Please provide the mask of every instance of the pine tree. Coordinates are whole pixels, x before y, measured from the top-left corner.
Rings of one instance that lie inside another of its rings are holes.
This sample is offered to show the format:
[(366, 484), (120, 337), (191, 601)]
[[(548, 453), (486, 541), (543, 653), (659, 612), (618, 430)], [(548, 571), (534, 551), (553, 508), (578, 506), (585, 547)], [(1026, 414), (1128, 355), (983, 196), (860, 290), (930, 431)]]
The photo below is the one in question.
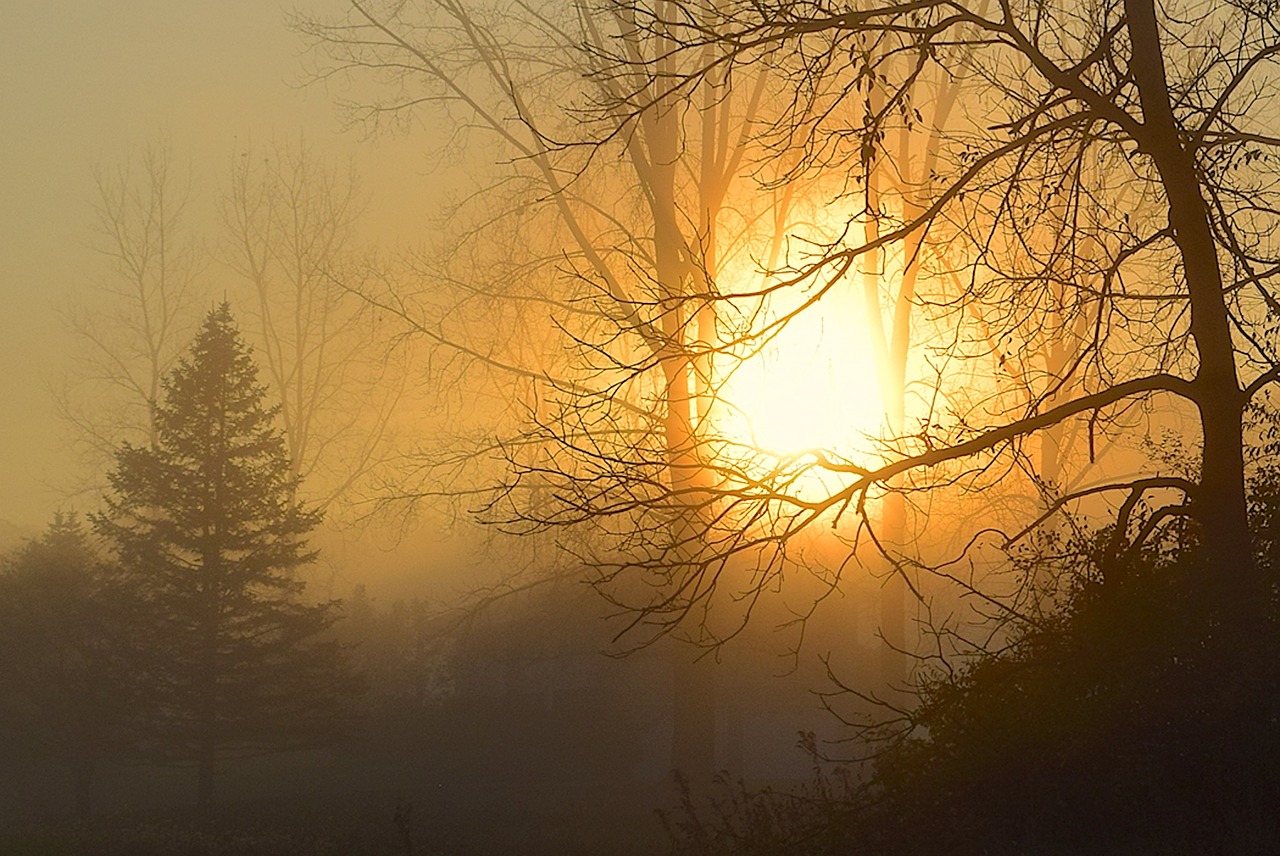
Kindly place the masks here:
[(113, 543), (121, 565), (139, 575), (148, 601), (159, 675), (154, 740), (166, 757), (197, 764), (197, 803), (207, 805), (212, 798), (215, 770), (224, 759), (320, 745), (335, 736), (344, 698), (354, 689), (337, 644), (324, 633), (339, 618), (337, 603), (307, 604), (296, 572), (316, 558), (305, 539), (321, 516), (300, 502), (285, 446), (250, 352), (238, 332), (226, 303), (210, 313), (192, 346), (163, 382), (164, 399), (155, 406), (155, 440), (149, 448), (125, 444), (118, 450), (105, 512), (94, 519), (98, 530)]
[(0, 568), (0, 742), (9, 752), (37, 759), (51, 759), (66, 767), (74, 783), (77, 812), (82, 818), (90, 813), (92, 787), (96, 772), (105, 763), (131, 752), (137, 741), (139, 716), (146, 706), (146, 668), (139, 668), (140, 645), (136, 628), (139, 602), (131, 585), (113, 566), (103, 563), (77, 516), (59, 513), (43, 534), (5, 558)]

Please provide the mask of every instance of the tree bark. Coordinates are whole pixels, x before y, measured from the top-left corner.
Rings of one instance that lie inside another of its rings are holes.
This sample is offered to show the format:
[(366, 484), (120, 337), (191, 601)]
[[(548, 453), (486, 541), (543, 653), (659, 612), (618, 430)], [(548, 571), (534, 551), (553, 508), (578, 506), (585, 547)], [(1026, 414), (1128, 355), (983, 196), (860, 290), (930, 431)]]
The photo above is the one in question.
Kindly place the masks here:
[(1190, 302), (1190, 329), (1199, 360), (1192, 395), (1199, 412), (1203, 435), (1202, 474), (1193, 512), (1201, 525), (1204, 543), (1218, 570), (1205, 584), (1204, 595), (1229, 614), (1245, 617), (1236, 610), (1257, 602), (1251, 581), (1252, 564), (1245, 493), (1242, 432), (1245, 397), (1238, 378), (1220, 264), (1207, 205), (1201, 192), (1194, 151), (1189, 150), (1172, 111), (1154, 0), (1124, 0), (1132, 49), (1131, 71), (1138, 86), (1143, 113), (1140, 147), (1152, 157), (1166, 194), (1170, 222), (1183, 265)]

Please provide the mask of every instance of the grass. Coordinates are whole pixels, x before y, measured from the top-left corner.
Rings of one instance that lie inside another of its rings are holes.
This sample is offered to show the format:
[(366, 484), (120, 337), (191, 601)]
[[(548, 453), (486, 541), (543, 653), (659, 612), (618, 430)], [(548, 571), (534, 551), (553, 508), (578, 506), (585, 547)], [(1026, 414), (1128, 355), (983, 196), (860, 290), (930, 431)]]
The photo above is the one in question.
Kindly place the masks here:
[(587, 856), (591, 854), (638, 856), (667, 852), (667, 844), (654, 810), (670, 794), (665, 785), (596, 787), (526, 786), (516, 793), (510, 785), (473, 783), (466, 790), (438, 788), (411, 794), (367, 793), (224, 803), (202, 815), (189, 808), (120, 813), (80, 822), (47, 819), (0, 822), (0, 852), (38, 856), (339, 856), (485, 856), (489, 854), (525, 854), (529, 856)]

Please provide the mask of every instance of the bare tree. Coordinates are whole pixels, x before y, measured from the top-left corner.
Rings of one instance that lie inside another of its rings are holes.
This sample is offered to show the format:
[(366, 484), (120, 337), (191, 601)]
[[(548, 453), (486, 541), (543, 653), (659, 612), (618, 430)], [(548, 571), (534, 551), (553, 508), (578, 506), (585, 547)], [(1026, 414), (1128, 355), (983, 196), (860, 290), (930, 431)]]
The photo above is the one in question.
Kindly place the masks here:
[[(764, 66), (734, 78), (712, 74), (693, 111), (647, 77), (651, 62), (662, 69), (675, 42), (669, 35), (641, 28), (630, 11), (571, 2), (558, 9), (489, 8), (447, 0), (434, 5), (357, 3), (343, 22), (301, 21), (300, 26), (327, 54), (330, 72), (371, 72), (393, 83), (386, 101), (356, 106), (357, 116), (376, 122), (409, 115), (426, 104), (443, 105), (472, 146), (478, 129), (489, 133), (512, 166), (486, 194), (488, 219), (463, 235), (448, 263), (428, 262), (435, 293), (411, 298), (402, 280), (370, 298), (403, 315), (417, 333), (437, 343), (443, 361), (467, 379), (468, 405), (492, 423), (495, 408), (477, 407), (478, 391), (499, 389), (519, 404), (508, 434), (489, 432), (467, 451), (433, 455), (426, 479), (397, 498), (417, 498), (469, 489), (456, 481), (459, 466), (488, 454), (504, 467), (495, 486), (472, 483), (488, 518), (522, 531), (589, 524), (563, 540), (586, 567), (600, 566), (599, 555), (618, 556), (661, 543), (675, 550), (664, 581), (679, 579), (709, 509), (683, 501), (717, 482), (707, 440), (715, 410), (723, 404), (725, 364), (716, 355), (758, 347), (738, 335), (761, 306), (732, 306), (718, 299), (719, 282), (731, 269), (748, 279), (773, 236), (784, 234), (792, 200), (787, 188), (764, 194), (747, 178), (751, 169), (770, 171), (750, 155), (756, 113), (775, 82)], [(714, 771), (714, 668), (682, 652), (677, 657), (674, 764), (700, 779)], [(648, 525), (607, 510), (580, 516), (553, 500), (565, 480), (579, 486), (616, 481), (635, 462), (633, 488), (657, 479), (673, 498)], [(616, 602), (644, 599), (645, 614), (664, 615), (668, 596), (660, 579), (641, 590), (607, 572), (594, 580)], [(686, 624), (688, 640), (707, 647), (724, 638), (709, 622)], [(632, 112), (631, 98), (646, 100), (646, 110)], [(708, 45), (704, 63), (721, 49)]]
[(205, 266), (203, 252), (185, 223), (190, 181), (179, 174), (167, 144), (159, 143), (142, 150), (113, 169), (100, 166), (94, 172), (96, 191), (95, 248), (106, 261), (106, 270), (94, 288), (64, 310), (78, 345), (75, 364), (57, 393), (58, 406), (91, 470), (89, 488), (96, 488), (113, 449), (123, 438), (136, 442), (154, 439), (151, 412), (160, 390), (160, 381), (187, 343), (187, 337), (196, 322), (199, 277)]
[[(537, 181), (573, 248), (564, 266), (592, 288), (525, 296), (573, 323), (560, 328), (589, 360), (550, 378), (481, 348), (461, 349), (440, 314), (419, 329), (480, 362), (516, 374), (541, 393), (529, 411), (539, 429), (501, 444), (514, 476), (504, 497), (514, 521), (550, 528), (586, 524), (598, 535), (587, 555), (612, 597), (637, 611), (637, 628), (681, 632), (712, 646), (736, 632), (818, 528), (835, 527), (847, 538), (850, 558), (872, 541), (910, 584), (910, 557), (894, 548), (869, 510), (886, 491), (917, 497), (942, 484), (960, 502), (975, 504), (1027, 463), (1027, 440), (1080, 432), (1091, 449), (1146, 419), (1189, 418), (1204, 437), (1199, 479), (1144, 466), (1052, 497), (1050, 514), (1100, 498), (1111, 501), (1117, 550), (1137, 549), (1178, 517), (1196, 519), (1219, 572), (1202, 580), (1207, 610), (1246, 620), (1262, 599), (1248, 551), (1242, 457), (1244, 407), (1276, 375), (1270, 346), (1257, 335), (1257, 321), (1273, 306), (1272, 187), (1265, 166), (1274, 141), (1263, 123), (1277, 35), (1264, 9), (1243, 3), (1175, 15), (1146, 0), (1080, 5), (926, 2), (844, 5), (696, 2), (610, 5), (590, 21), (613, 21), (616, 35), (589, 44), (595, 98), (581, 110), (610, 120), (588, 146), (562, 145), (532, 95), (565, 70), (518, 37), (498, 37), (462, 8), (445, 3), (440, 27), (415, 26), (404, 3), (380, 13), (360, 2), (346, 24), (306, 26), (345, 70), (372, 70), (393, 78), (395, 96), (365, 114), (377, 120), (440, 98), (501, 137)], [(897, 292), (905, 311), (892, 320), (920, 319), (932, 381), (874, 456), (822, 448), (782, 454), (728, 437), (702, 416), (733, 405), (720, 379), (834, 294), (851, 272), (878, 273), (880, 251), (931, 262), (933, 277)], [(816, 235), (763, 284), (730, 283), (721, 265), (709, 266), (701, 289), (688, 273), (707, 258), (673, 211), (675, 162), (693, 163), (675, 117), (717, 104), (715, 85), (766, 70), (788, 84), (795, 97), (772, 100), (774, 140), (795, 140), (801, 164), (860, 186), (866, 203), (840, 242)], [(981, 95), (958, 102), (958, 115), (929, 129), (935, 166), (902, 181), (896, 211), (876, 202), (888, 180), (869, 175), (875, 165), (895, 174), (890, 138), (915, 124), (925, 82), (971, 81)], [(610, 142), (649, 171), (638, 187), (647, 232), (601, 229), (596, 243), (583, 211), (614, 225), (622, 209), (583, 192), (612, 168)], [(1019, 608), (956, 563), (924, 569), (1004, 621)], [(1010, 518), (981, 514), (963, 561), (986, 564), (1023, 532)], [(479, 79), (502, 113), (461, 84)], [(571, 30), (535, 15), (554, 42)], [(462, 33), (461, 54), (429, 40)], [(715, 318), (717, 336), (697, 335), (699, 318)], [(814, 109), (813, 91), (834, 93), (824, 109)], [(719, 394), (700, 402), (699, 383)], [(729, 618), (711, 608), (730, 602)]]
[(228, 240), (226, 261), (249, 288), (247, 305), (264, 371), (281, 402), (280, 416), (295, 479), (308, 480), (323, 507), (341, 498), (350, 499), (386, 454), (391, 412), (400, 395), (404, 378), (394, 351), (379, 346), (378, 317), (354, 293), (367, 274), (368, 263), (357, 255), (354, 230), (362, 205), (355, 176), (319, 162), (304, 140), (292, 145), (278, 143), (260, 152), (247, 145), (232, 156), (228, 188), (219, 208)]
[[(879, 104), (861, 123), (833, 110), (822, 115), (828, 139), (856, 139), (854, 156), (821, 162), (826, 170), (855, 162), (862, 151), (892, 158), (884, 144), (929, 72), (980, 80), (983, 94), (964, 103), (964, 117), (940, 138), (941, 165), (915, 213), (858, 239), (827, 246), (776, 284), (778, 289), (808, 288), (814, 305), (873, 252), (906, 246), (924, 228), (946, 251), (951, 282), (915, 296), (920, 311), (949, 332), (930, 347), (939, 378), (931, 401), (878, 458), (843, 459), (824, 453), (741, 466), (700, 501), (726, 503), (729, 509), (697, 543), (718, 545), (699, 559), (698, 574), (720, 581), (734, 557), (757, 549), (759, 538), (786, 539), (845, 514), (865, 516), (868, 499), (903, 475), (982, 490), (1016, 469), (1027, 439), (1078, 424), (1091, 439), (1130, 430), (1140, 412), (1198, 424), (1202, 444), (1197, 478), (1158, 470), (1158, 463), (1064, 493), (1052, 501), (1050, 513), (1101, 496), (1114, 498), (1114, 549), (1123, 554), (1157, 538), (1171, 521), (1191, 518), (1213, 560), (1197, 583), (1207, 613), (1224, 623), (1252, 628), (1267, 597), (1250, 555), (1243, 472), (1244, 409), (1277, 375), (1274, 349), (1259, 333), (1276, 303), (1270, 289), (1279, 260), (1273, 240), (1275, 183), (1269, 166), (1277, 140), (1267, 129), (1280, 36), (1267, 8), (1259, 4), (1159, 4), (1151, 0), (1079, 4), (926, 2), (846, 6), (812, 3), (682, 3), (642, 25), (658, 33), (690, 21), (703, 21), (675, 51), (696, 55), (713, 42), (732, 54), (735, 67), (790, 63), (802, 92), (817, 67), (837, 66), (882, 88)], [(972, 384), (974, 357), (1020, 355), (1030, 344), (1065, 340), (1068, 345), (1036, 371), (1033, 382), (1001, 388)], [(934, 572), (1007, 615), (1010, 610), (950, 565)], [(1019, 528), (977, 527), (970, 558), (985, 544), (1003, 546), (1021, 535)], [(696, 98), (703, 72), (677, 78), (655, 71), (670, 93)], [(800, 472), (822, 474), (828, 487), (819, 497), (793, 489)], [(882, 55), (860, 48), (872, 39), (891, 39), (894, 48)], [(743, 522), (767, 521), (766, 535), (748, 537)], [(782, 111), (778, 125), (795, 124), (795, 112)]]

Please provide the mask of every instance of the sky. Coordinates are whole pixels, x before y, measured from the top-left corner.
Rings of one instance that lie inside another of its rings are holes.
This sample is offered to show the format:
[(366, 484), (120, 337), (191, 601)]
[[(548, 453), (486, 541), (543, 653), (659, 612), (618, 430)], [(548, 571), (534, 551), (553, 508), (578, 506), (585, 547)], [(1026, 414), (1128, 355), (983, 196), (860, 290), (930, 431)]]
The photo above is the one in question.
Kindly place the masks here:
[(40, 529), (63, 503), (70, 471), (50, 393), (69, 347), (65, 325), (56, 310), (80, 289), (90, 288), (104, 267), (92, 247), (93, 171), (96, 164), (109, 168), (147, 145), (167, 137), (175, 162), (192, 164), (194, 216), (210, 218), (221, 170), (238, 143), (304, 136), (316, 152), (340, 162), (352, 159), (370, 202), (370, 227), (384, 243), (412, 242), (432, 210), (433, 187), (438, 183), (420, 141), (409, 137), (373, 140), (342, 125), (333, 94), (320, 85), (306, 86), (302, 39), (285, 24), (288, 10), (325, 11), (340, 8), (342, 0), (298, 0), (285, 5), (263, 0), (6, 0), (0, 35), (0, 315), (0, 519), (28, 529)]

